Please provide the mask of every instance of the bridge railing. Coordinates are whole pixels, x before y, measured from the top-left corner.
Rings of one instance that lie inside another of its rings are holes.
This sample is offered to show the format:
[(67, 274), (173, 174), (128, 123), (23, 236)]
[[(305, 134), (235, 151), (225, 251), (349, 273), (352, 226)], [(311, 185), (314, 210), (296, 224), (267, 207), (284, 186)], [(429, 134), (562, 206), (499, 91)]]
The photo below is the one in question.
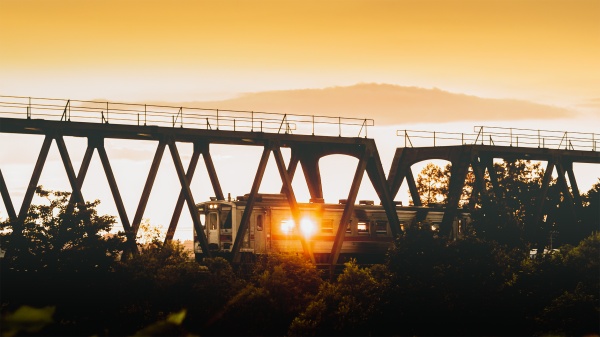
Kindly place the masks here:
[(369, 119), (293, 114), (285, 114), (255, 111), (211, 109), (176, 106), (124, 103), (104, 101), (92, 101), (0, 95), (0, 117), (55, 120), (129, 125), (173, 127), (215, 130), (242, 131), (276, 133), (350, 137), (368, 137), (368, 127), (374, 126), (374, 119)]
[(396, 135), (404, 137), (404, 147), (425, 146), (471, 145), (489, 145), (523, 147), (531, 147), (572, 150), (595, 151), (600, 150), (600, 134), (592, 133), (514, 128), (495, 127), (485, 126), (474, 126), (474, 133), (463, 133), (443, 132), (412, 130), (398, 130)]

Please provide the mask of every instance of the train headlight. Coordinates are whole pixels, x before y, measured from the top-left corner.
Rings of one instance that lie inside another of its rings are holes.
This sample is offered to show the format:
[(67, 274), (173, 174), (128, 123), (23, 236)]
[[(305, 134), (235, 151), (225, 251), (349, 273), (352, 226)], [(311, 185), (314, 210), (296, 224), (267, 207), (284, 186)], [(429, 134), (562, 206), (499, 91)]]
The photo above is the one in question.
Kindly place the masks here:
[(305, 237), (310, 237), (314, 235), (316, 233), (317, 227), (314, 221), (308, 218), (303, 218), (301, 221), (300, 225), (300, 229), (302, 233)]
[(287, 234), (291, 234), (295, 226), (294, 221), (290, 219), (291, 220), (283, 220), (281, 223), (280, 230), (281, 228), (282, 233)]

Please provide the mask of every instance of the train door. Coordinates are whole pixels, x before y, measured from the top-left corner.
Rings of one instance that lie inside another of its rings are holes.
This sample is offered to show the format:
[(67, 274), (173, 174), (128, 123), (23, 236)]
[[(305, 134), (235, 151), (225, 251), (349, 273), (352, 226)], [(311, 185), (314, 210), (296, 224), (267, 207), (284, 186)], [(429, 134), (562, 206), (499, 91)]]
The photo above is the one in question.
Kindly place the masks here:
[(267, 244), (266, 241), (267, 224), (266, 219), (266, 213), (261, 210), (254, 213), (254, 217), (253, 215), (255, 227), (254, 225), (255, 232), (254, 233), (255, 244), (254, 249), (255, 247), (255, 253), (266, 253)]
[(208, 232), (207, 237), (209, 248), (211, 250), (218, 250), (220, 246), (219, 241), (219, 230), (218, 213), (215, 211), (210, 211), (207, 218), (207, 223), (206, 227)]

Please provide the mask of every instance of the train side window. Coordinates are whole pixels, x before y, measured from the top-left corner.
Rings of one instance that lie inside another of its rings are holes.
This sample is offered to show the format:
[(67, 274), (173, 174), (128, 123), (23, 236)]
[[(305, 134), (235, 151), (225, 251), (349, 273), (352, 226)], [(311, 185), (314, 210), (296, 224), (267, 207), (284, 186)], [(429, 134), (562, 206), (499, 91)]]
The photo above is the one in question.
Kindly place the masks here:
[(263, 229), (263, 216), (262, 214), (258, 214), (256, 220), (256, 230), (258, 231), (262, 231)]
[(387, 221), (382, 220), (378, 220), (375, 223), (376, 234), (387, 234)]
[(232, 212), (229, 210), (225, 210), (221, 212), (221, 220), (222, 222), (224, 218), (224, 221), (221, 225), (221, 229), (231, 229), (232, 227)]
[(357, 224), (357, 230), (358, 234), (368, 234), (369, 232), (369, 223), (365, 221), (359, 221)]
[(333, 233), (333, 219), (323, 219), (322, 222), (321, 231), (324, 233)]

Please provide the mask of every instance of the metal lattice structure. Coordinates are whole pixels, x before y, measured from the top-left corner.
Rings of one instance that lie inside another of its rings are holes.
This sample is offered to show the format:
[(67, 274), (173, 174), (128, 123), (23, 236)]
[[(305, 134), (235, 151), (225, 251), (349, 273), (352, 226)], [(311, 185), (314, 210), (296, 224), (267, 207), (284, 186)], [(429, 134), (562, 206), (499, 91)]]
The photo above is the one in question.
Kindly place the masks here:
[[(558, 182), (563, 197), (569, 206), (573, 219), (578, 219), (578, 212), (583, 206), (573, 167), (573, 163), (587, 163), (600, 164), (600, 152), (597, 151), (600, 134), (526, 129), (488, 127), (475, 127), (476, 133), (470, 134), (406, 130), (397, 131), (397, 136), (404, 136), (405, 148), (397, 148), (388, 177), (388, 182), (392, 196), (396, 195), (402, 183), (406, 180), (411, 197), (415, 205), (422, 206), (411, 167), (418, 162), (438, 159), (448, 161), (452, 164), (451, 168), (447, 206), (439, 232), (449, 237), (451, 230), (451, 224), (459, 205), (460, 197), (465, 186), (465, 179), (470, 167), (475, 175), (475, 188), (471, 197), (471, 201), (479, 193), (487, 193), (485, 177), (486, 168), (496, 197), (502, 195), (493, 163), (494, 159), (516, 160), (521, 159), (547, 162), (535, 215), (536, 222), (542, 221), (544, 205), (554, 169), (556, 169)], [(433, 146), (412, 147), (415, 139), (433, 142)], [(447, 145), (450, 143), (462, 145)], [(566, 176), (571, 184), (567, 183)]]
[[(0, 190), (11, 221), (22, 224), (26, 217), (52, 142), (57, 144), (72, 190), (72, 204), (85, 201), (81, 189), (94, 151), (98, 152), (124, 229), (130, 242), (134, 243), (165, 149), (169, 148), (181, 188), (165, 240), (172, 241), (184, 203), (187, 204), (202, 249), (210, 257), (210, 252), (190, 186), (200, 156), (202, 154), (214, 193), (219, 200), (225, 200), (210, 152), (210, 144), (224, 144), (262, 147), (263, 151), (233, 247), (233, 260), (239, 261), (240, 241), (249, 225), (250, 217), (265, 171), (269, 157), (273, 153), (282, 183), (282, 191), (286, 196), (294, 219), (299, 222), (299, 210), (292, 184), (297, 165), (302, 165), (311, 198), (322, 198), (323, 194), (318, 162), (322, 157), (333, 154), (349, 155), (359, 160), (341, 222), (346, 223), (351, 216), (363, 175), (366, 171), (385, 208), (394, 235), (400, 233), (399, 223), (376, 146), (372, 139), (366, 138), (367, 127), (373, 125), (373, 120), (249, 112), (175, 108), (171, 114), (156, 111), (169, 107), (100, 102), (41, 99), (1, 96), (4, 101), (0, 103), (0, 132), (41, 135), (45, 137), (19, 212), (14, 208), (4, 179), (0, 170)], [(158, 144), (133, 220), (127, 215), (104, 145), (104, 139), (150, 140)], [(74, 171), (63, 137), (86, 137), (88, 145), (78, 173)], [(187, 171), (183, 167), (176, 143), (192, 143), (194, 149)], [(332, 250), (332, 265), (337, 262), (344, 237), (344, 226), (340, 226)], [(282, 147), (291, 148), (291, 160), (286, 167), (281, 151)], [(302, 241), (305, 256), (314, 262), (314, 257), (307, 242)], [(354, 137), (343, 137), (349, 130), (359, 131)], [(318, 129), (335, 135), (316, 135)], [(188, 110), (197, 110), (203, 113), (189, 114)], [(144, 112), (143, 124), (139, 119)], [(95, 109), (94, 104), (103, 107)]]

